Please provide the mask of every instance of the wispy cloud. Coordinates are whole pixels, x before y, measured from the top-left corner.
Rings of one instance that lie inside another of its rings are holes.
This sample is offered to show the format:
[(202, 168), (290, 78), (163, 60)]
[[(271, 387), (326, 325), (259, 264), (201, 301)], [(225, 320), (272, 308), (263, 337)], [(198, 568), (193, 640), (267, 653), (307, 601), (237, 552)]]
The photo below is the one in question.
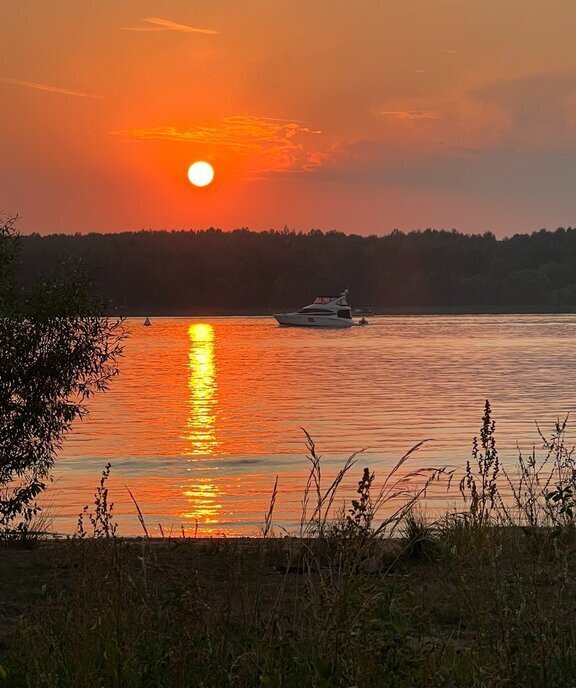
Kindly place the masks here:
[(190, 142), (250, 149), (267, 144), (283, 142), (288, 145), (296, 134), (303, 133), (317, 134), (322, 132), (312, 130), (302, 126), (298, 122), (245, 116), (231, 116), (223, 119), (221, 125), (216, 127), (197, 127), (186, 130), (181, 130), (171, 127), (154, 127), (116, 131), (111, 133), (131, 138), (146, 139), (159, 139)]
[(174, 31), (185, 33), (195, 33), (211, 35), (219, 34), (220, 32), (212, 29), (200, 28), (178, 23), (157, 17), (148, 17), (141, 20), (144, 22), (153, 26), (125, 27), (125, 30), (137, 32), (151, 32)]
[(57, 94), (78, 97), (94, 99), (101, 99), (102, 96), (81, 91), (63, 88), (52, 85), (0, 76), (0, 82), (25, 87)]
[(435, 111), (409, 110), (401, 110), (397, 111), (381, 111), (379, 115), (402, 121), (424, 120), (437, 119), (439, 118), (439, 113)]
[(305, 135), (319, 135), (321, 131), (308, 128), (298, 121), (237, 115), (224, 118), (218, 126), (201, 126), (183, 130), (172, 127), (156, 127), (129, 129), (110, 132), (114, 135), (123, 137), (128, 140), (160, 140), (225, 147), (246, 159), (251, 173), (308, 170), (321, 164), (323, 158), (321, 152), (308, 149), (299, 138)]

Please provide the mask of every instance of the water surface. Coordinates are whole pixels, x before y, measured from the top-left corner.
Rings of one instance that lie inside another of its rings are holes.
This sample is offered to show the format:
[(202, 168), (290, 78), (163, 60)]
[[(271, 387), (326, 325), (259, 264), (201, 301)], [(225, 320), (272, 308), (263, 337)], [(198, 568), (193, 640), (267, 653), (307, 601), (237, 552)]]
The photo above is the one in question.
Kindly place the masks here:
[(152, 327), (143, 327), (141, 319), (127, 321), (128, 337), (119, 377), (113, 381), (109, 392), (90, 401), (90, 416), (76, 425), (59, 460), (48, 498), (57, 531), (70, 532), (83, 505), (89, 502), (104, 464), (112, 463), (111, 495), (122, 534), (136, 534), (140, 529), (125, 487), (131, 488), (152, 530), (159, 528), (205, 533), (256, 533), (266, 510), (275, 475), (280, 475), (276, 520), (286, 526), (299, 520), (301, 497), (307, 466), (303, 427), (313, 436), (329, 476), (349, 453), (365, 449), (346, 487), (350, 494), (365, 464), (382, 477), (409, 448), (420, 440), (430, 440), (410, 459), (410, 466), (462, 466), (469, 456), (472, 437), (479, 432), (485, 398), (490, 399), (497, 424), (497, 442), (501, 457), (508, 462), (515, 457), (517, 444), (526, 449), (540, 443), (534, 423), (536, 419), (548, 432), (556, 418), (574, 410), (576, 400), (572, 382), (576, 320), (574, 315), (465, 316), (372, 317), (370, 325), (343, 330), (283, 329), (268, 317), (154, 319)]

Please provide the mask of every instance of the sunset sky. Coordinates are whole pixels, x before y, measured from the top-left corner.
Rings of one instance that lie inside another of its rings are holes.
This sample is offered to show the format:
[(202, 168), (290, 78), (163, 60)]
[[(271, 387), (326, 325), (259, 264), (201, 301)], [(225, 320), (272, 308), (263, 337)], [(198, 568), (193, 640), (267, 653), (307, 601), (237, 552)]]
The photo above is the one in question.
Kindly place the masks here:
[[(154, 228), (314, 228), (368, 234), (431, 227), (477, 232), (492, 230), (499, 236), (576, 224), (576, 1), (567, 0), (196, 0), (0, 0), (0, 212), (21, 215), (21, 232), (108, 232)], [(215, 182), (198, 189), (187, 180), (188, 166), (199, 159), (213, 164)]]

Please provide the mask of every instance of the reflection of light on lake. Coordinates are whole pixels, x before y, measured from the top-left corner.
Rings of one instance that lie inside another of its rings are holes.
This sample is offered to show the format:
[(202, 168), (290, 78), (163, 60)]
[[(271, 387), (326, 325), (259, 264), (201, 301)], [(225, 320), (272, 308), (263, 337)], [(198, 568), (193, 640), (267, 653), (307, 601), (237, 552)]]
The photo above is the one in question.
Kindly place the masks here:
[(189, 361), (189, 391), (190, 415), (188, 419), (185, 438), (190, 442), (185, 453), (189, 455), (212, 454), (218, 445), (215, 434), (216, 406), (216, 382), (214, 356), (214, 328), (208, 324), (199, 323), (190, 326), (188, 331), (190, 340)]
[(183, 494), (189, 499), (189, 508), (181, 515), (185, 518), (201, 523), (205, 523), (209, 524), (218, 522), (218, 516), (222, 506), (218, 499), (220, 495), (220, 489), (207, 478), (200, 478), (197, 483), (184, 490)]

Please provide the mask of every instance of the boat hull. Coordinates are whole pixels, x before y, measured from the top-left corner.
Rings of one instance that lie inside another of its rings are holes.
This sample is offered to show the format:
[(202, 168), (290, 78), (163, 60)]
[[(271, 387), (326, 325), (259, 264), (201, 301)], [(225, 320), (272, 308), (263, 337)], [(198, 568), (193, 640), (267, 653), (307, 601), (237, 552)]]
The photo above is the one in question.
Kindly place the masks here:
[(303, 327), (324, 328), (348, 328), (355, 324), (352, 319), (344, 318), (340, 318), (335, 315), (324, 316), (301, 314), (303, 313), (280, 313), (273, 316), (281, 326)]

